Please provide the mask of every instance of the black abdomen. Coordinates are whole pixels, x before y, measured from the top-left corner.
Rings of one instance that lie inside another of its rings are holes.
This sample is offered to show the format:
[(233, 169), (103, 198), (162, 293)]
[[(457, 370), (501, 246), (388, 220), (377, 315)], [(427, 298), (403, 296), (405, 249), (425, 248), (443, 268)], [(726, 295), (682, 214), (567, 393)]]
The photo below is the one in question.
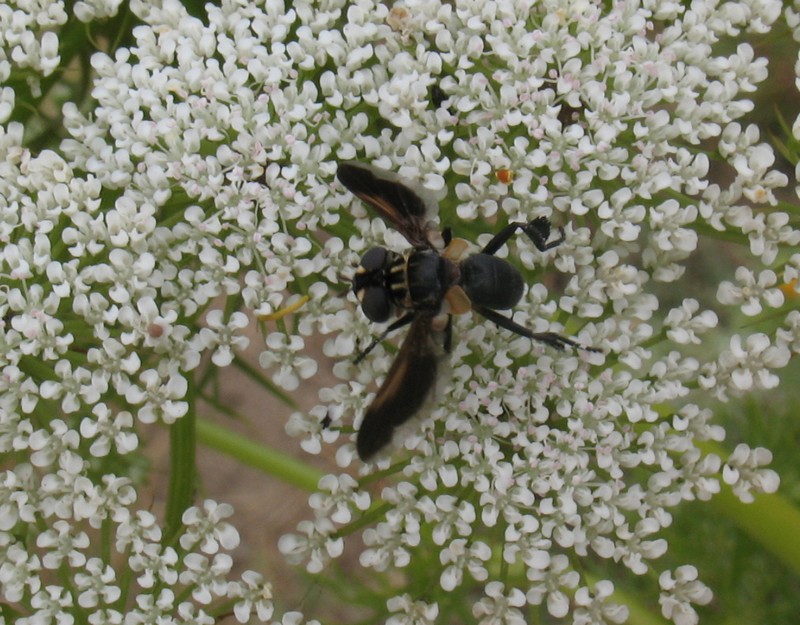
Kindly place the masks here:
[(524, 286), (522, 277), (518, 270), (504, 260), (490, 255), (480, 253), (469, 257), (460, 264), (461, 274), (460, 284), (474, 305), (492, 309), (501, 310), (509, 309), (516, 305), (522, 297)]

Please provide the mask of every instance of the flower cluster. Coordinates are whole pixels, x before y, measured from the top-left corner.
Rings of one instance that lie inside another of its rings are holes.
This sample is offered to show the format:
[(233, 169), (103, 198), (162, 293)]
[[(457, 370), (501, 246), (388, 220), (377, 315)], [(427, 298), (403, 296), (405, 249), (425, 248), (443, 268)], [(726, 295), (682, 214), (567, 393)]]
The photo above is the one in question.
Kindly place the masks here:
[[(379, 571), (392, 567), (411, 570), (428, 532), (440, 554), (440, 569), (427, 574), (446, 591), (484, 584), (485, 597), (473, 607), (477, 621), (520, 621), (523, 605), (543, 605), (555, 617), (572, 612), (576, 622), (622, 622), (628, 611), (615, 603), (606, 581), (593, 588), (576, 570), (575, 561), (591, 552), (643, 575), (668, 548), (659, 533), (671, 523), (670, 509), (682, 501), (713, 498), (724, 481), (745, 502), (756, 492), (773, 492), (779, 483), (766, 450), (741, 447), (727, 459), (708, 452), (708, 444), (724, 441), (725, 431), (713, 422), (707, 390), (722, 401), (754, 389), (774, 389), (798, 341), (783, 329), (730, 336), (728, 349), (708, 350), (721, 334), (719, 311), (726, 306), (752, 316), (784, 305), (783, 288), (795, 266), (778, 253), (800, 243), (800, 232), (777, 206), (776, 192), (789, 183), (757, 128), (737, 121), (754, 106), (748, 97), (767, 76), (766, 65), (745, 42), (725, 54), (718, 42), (738, 32), (767, 32), (780, 14), (780, 2), (750, 3), (738, 10), (711, 4), (622, 3), (609, 10), (585, 3), (465, 3), (455, 10), (445, 3), (407, 1), (392, 7), (385, 22), (394, 31), (373, 40), (376, 65), (364, 70), (363, 48), (354, 49), (337, 70), (339, 101), (352, 111), (350, 129), (366, 134), (356, 122), (364, 107), (395, 129), (393, 150), (374, 153), (369, 142), (383, 140), (387, 133), (364, 139), (363, 155), (377, 165), (397, 169), (436, 193), (444, 170), (451, 193), (440, 202), (440, 213), (458, 217), (457, 228), (477, 219), (527, 220), (542, 214), (565, 226), (566, 242), (543, 257), (521, 236), (515, 243), (517, 263), (529, 270), (551, 264), (566, 276), (561, 295), (553, 297), (543, 283), (532, 286), (513, 318), (534, 330), (574, 331), (582, 344), (601, 347), (606, 356), (584, 352), (556, 354), (474, 319), (459, 319), (446, 389), (416, 433), (400, 441), (412, 454), (396, 484), (384, 487), (379, 497), (391, 509), (365, 536), (361, 564)], [(735, 267), (735, 279), (717, 285), (719, 310), (665, 295), (661, 282), (678, 294), (691, 279), (688, 261), (701, 250), (698, 231), (734, 233), (763, 268)], [(305, 548), (309, 570), (320, 570), (328, 553), (341, 551), (342, 524), (316, 507), (315, 518), (282, 545), (295, 562)], [(687, 591), (666, 572), (662, 576), (664, 616), (682, 623), (698, 618), (692, 606), (709, 602), (708, 588)], [(441, 613), (438, 604), (421, 604), (402, 594), (387, 604), (394, 621), (433, 622)], [(353, 384), (325, 392), (315, 412), (333, 417), (334, 426), (351, 415)], [(306, 433), (306, 449), (324, 433), (312, 419), (298, 413), (287, 427), (295, 434)], [(370, 356), (360, 372), (341, 371), (361, 381), (386, 373), (390, 360)], [(525, 573), (516, 587), (491, 580), (491, 561)], [(733, 182), (722, 187), (701, 142), (711, 145)], [(361, 236), (390, 244), (389, 234), (373, 223)], [(353, 448), (337, 455), (341, 463), (351, 463)], [(334, 148), (338, 157), (351, 158), (354, 151)]]
[(64, 25), (68, 18), (63, 2), (59, 1), (51, 2), (47, 0), (32, 0), (22, 3), (17, 11), (11, 3), (0, 6), (0, 123), (6, 123), (15, 107), (15, 93), (13, 88), (7, 85), (13, 71), (26, 70), (28, 86), (35, 95), (41, 93), (40, 78), (50, 76), (59, 66), (60, 60), (58, 49), (59, 43), (58, 36), (51, 30)]
[[(416, 592), (399, 584), (384, 597), (389, 623), (427, 623), (466, 613), (445, 596), (475, 597), (469, 611), (477, 623), (520, 622), (533, 605), (577, 623), (621, 623), (628, 617), (609, 580), (582, 573), (593, 556), (636, 575), (657, 571), (662, 613), (677, 624), (692, 623), (711, 595), (691, 565), (663, 571), (655, 561), (669, 549), (661, 534), (680, 502), (713, 497), (725, 483), (744, 502), (778, 487), (767, 450), (741, 445), (728, 455), (714, 451), (726, 433), (714, 420), (714, 403), (779, 384), (779, 372), (800, 349), (800, 317), (790, 313), (778, 330), (726, 332), (722, 314), (780, 311), (800, 272), (800, 259), (782, 252), (800, 243), (800, 229), (777, 207), (777, 191), (789, 183), (757, 128), (740, 122), (767, 70), (750, 45), (720, 46), (722, 38), (768, 31), (780, 15), (780, 1), (666, 3), (656, 0), (608, 4), (566, 0), (425, 2), (225, 0), (199, 20), (176, 0), (131, 1), (137, 19), (130, 46), (92, 56), (91, 106), (70, 101), (61, 108), (67, 139), (37, 153), (26, 146), (22, 123), (10, 122), (15, 92), (5, 85), (13, 68), (49, 75), (59, 60), (56, 28), (67, 20), (61, 3), (28, 3), (27, 13), (0, 8), (0, 311), (0, 452), (11, 465), (0, 478), (0, 581), (3, 599), (31, 623), (78, 614), (87, 622), (210, 622), (231, 611), (240, 622), (272, 619), (271, 585), (252, 571), (230, 580), (238, 538), (228, 505), (207, 501), (164, 523), (140, 506), (131, 473), (142, 423), (178, 424), (193, 417), (199, 372), (231, 365), (250, 340), (244, 334), (257, 318), (265, 331), (260, 362), (278, 386), (293, 392), (313, 379), (320, 366), (306, 351), (306, 338), (322, 333), (341, 384), (319, 390), (319, 405), (286, 425), (310, 454), (347, 437), (373, 397), (373, 380), (384, 378), (392, 358), (379, 346), (355, 369), (351, 358), (375, 333), (352, 295), (338, 297), (364, 251), (375, 245), (405, 250), (403, 236), (367, 213), (334, 179), (338, 161), (364, 160), (416, 181), (439, 203), (439, 221), (481, 246), (501, 224), (544, 216), (564, 230), (565, 242), (544, 254), (522, 235), (502, 250), (532, 285), (512, 313), (515, 321), (535, 331), (569, 334), (596, 350), (555, 351), (468, 315), (453, 320), (454, 346), (425, 420), (403, 441), (406, 461), (376, 463), (388, 481), (376, 492), (349, 439), (336, 452), (342, 474), (325, 476), (310, 501), (314, 516), (280, 541), (280, 551), (315, 575), (344, 553), (347, 535), (366, 524), (360, 564), (369, 571), (414, 570)], [(689, 261), (701, 251), (700, 231), (739, 240), (747, 262), (710, 288), (717, 303), (677, 297), (692, 280)], [(86, 21), (117, 14), (118, 1), (76, 2), (75, 18)], [(289, 611), (280, 622), (301, 623), (305, 616)], [(707, 152), (729, 178), (721, 185)]]

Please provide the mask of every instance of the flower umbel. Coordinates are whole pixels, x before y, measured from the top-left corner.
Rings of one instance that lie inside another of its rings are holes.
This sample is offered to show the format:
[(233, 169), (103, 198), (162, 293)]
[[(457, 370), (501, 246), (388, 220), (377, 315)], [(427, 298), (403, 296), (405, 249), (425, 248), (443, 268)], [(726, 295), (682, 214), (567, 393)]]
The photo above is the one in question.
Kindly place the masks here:
[[(324, 580), (359, 530), (365, 544), (358, 561), (372, 578), (348, 599), (375, 607), (389, 623), (526, 623), (534, 609), (579, 623), (621, 623), (629, 614), (607, 577), (656, 573), (662, 615), (678, 624), (694, 623), (712, 595), (694, 566), (659, 562), (670, 554), (664, 534), (681, 502), (712, 499), (725, 487), (746, 503), (779, 486), (769, 450), (739, 442), (726, 453), (719, 407), (750, 393), (779, 388), (781, 372), (800, 350), (800, 320), (791, 307), (798, 277), (800, 229), (782, 194), (789, 181), (760, 127), (742, 121), (768, 72), (747, 36), (771, 32), (780, 17), (783, 2), (579, 2), (571, 0), (472, 2), (341, 0), (208, 3), (201, 18), (177, 1), (94, 1), (0, 6), (0, 422), (0, 594), (19, 622), (216, 622), (232, 614), (240, 622), (273, 620), (273, 584), (257, 572), (232, 573), (240, 537), (230, 505), (209, 499), (195, 505), (194, 432), (200, 401), (214, 403), (217, 374), (225, 366), (245, 369), (243, 353), (261, 330), (259, 361), (275, 394), (318, 392), (318, 405), (292, 415), (286, 429), (313, 455), (336, 445), (337, 472), (323, 477), (309, 501), (312, 514), (278, 544), (285, 558)], [(520, 235), (496, 252), (520, 270), (528, 286), (520, 303), (506, 314), (531, 331), (565, 333), (601, 352), (536, 345), (472, 314), (453, 318), (454, 343), (433, 397), (393, 454), (365, 467), (356, 459), (352, 432), (392, 363), (392, 349), (380, 344), (355, 368), (351, 358), (381, 330), (368, 322), (346, 285), (365, 250), (379, 245), (403, 253), (409, 242), (357, 202), (334, 180), (339, 161), (368, 162), (417, 182), (438, 206), (438, 223), (480, 248), (508, 223), (546, 218), (565, 232), (562, 245), (544, 251)], [(173, 439), (169, 500), (162, 515), (141, 498), (144, 427), (167, 427)], [(72, 57), (75, 19), (112, 50)], [(318, 334), (340, 382), (321, 389), (313, 345)], [(90, 95), (55, 71), (68, 67), (92, 68)], [(724, 275), (696, 277), (698, 258), (723, 257)], [(315, 623), (288, 605), (275, 623)], [(786, 22), (797, 36), (800, 7), (786, 8)], [(54, 133), (46, 114), (58, 107), (64, 132)]]

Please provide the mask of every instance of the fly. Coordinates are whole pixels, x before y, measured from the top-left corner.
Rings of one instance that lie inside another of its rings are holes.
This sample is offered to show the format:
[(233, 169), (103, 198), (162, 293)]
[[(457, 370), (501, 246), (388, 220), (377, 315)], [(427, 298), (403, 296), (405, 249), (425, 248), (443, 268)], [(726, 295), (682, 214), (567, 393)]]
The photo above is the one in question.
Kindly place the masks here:
[(413, 249), (402, 253), (379, 247), (372, 248), (363, 255), (353, 280), (353, 290), (365, 315), (375, 323), (387, 322), (394, 314), (398, 317), (357, 356), (356, 363), (361, 362), (372, 349), (394, 331), (410, 324), (406, 338), (373, 402), (367, 409), (357, 436), (356, 447), (361, 460), (366, 462), (390, 442), (394, 431), (420, 410), (434, 387), (442, 353), (449, 353), (452, 344), (451, 315), (473, 311), (507, 330), (558, 349), (570, 346), (590, 351), (600, 351), (553, 332), (533, 332), (496, 311), (513, 309), (523, 295), (524, 283), (521, 273), (510, 263), (493, 255), (518, 231), (523, 231), (540, 252), (552, 249), (564, 241), (563, 230), (551, 241), (551, 223), (543, 216), (526, 223), (512, 222), (497, 233), (479, 253), (464, 257), (468, 244), (464, 239), (453, 238), (449, 228), (440, 233), (445, 247), (440, 251), (434, 243), (437, 234), (429, 220), (436, 205), (391, 172), (357, 162), (343, 162), (338, 165), (337, 178), (352, 193), (367, 204), (407, 239)]

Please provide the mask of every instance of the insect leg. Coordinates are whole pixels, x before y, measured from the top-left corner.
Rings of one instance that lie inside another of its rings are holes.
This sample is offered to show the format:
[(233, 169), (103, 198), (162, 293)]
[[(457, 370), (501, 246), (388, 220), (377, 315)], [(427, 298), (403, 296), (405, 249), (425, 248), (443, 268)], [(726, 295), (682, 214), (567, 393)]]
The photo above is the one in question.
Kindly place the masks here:
[(473, 307), (473, 310), (499, 326), (520, 335), (546, 344), (557, 349), (562, 350), (567, 346), (571, 346), (585, 351), (594, 352), (599, 352), (599, 349), (585, 346), (571, 339), (553, 332), (545, 332), (541, 333), (533, 332), (510, 319), (493, 310), (483, 307)]
[(391, 333), (396, 330), (407, 325), (413, 321), (417, 315), (413, 312), (409, 312), (398, 319), (391, 324), (379, 335), (373, 339), (366, 349), (360, 352), (354, 361), (354, 364), (358, 364), (382, 341)]
[(494, 236), (481, 252), (490, 255), (494, 255), (511, 237), (518, 229), (523, 231), (540, 251), (545, 251), (553, 248), (561, 244), (564, 240), (564, 233), (562, 228), (559, 228), (559, 237), (553, 241), (547, 242), (551, 232), (551, 226), (549, 221), (544, 217), (538, 217), (527, 223), (517, 222), (513, 222), (509, 224)]
[(442, 236), (446, 248), (451, 242), (453, 237), (452, 234), (452, 227), (445, 227), (442, 231)]
[(448, 315), (447, 323), (444, 331), (445, 335), (444, 342), (444, 347), (445, 353), (450, 354), (452, 347), (452, 323), (453, 315)]

